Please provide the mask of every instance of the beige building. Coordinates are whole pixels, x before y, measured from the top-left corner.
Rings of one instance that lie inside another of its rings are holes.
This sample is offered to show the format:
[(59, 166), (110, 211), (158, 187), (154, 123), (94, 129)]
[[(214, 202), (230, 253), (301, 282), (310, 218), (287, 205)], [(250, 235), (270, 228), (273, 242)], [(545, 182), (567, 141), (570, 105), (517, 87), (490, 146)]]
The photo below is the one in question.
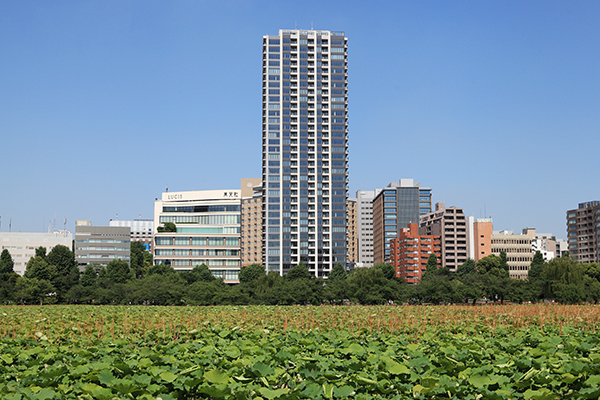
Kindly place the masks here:
[(358, 262), (358, 226), (357, 203), (357, 199), (348, 199), (347, 206), (347, 244), (348, 242), (347, 261), (349, 263), (354, 263)]
[(441, 266), (446, 267), (453, 271), (467, 260), (467, 225), (465, 216), (462, 208), (458, 208), (453, 206), (446, 208), (444, 203), (436, 203), (435, 207), (435, 211), (424, 215), (421, 218), (418, 231), (419, 235), (436, 236), (440, 236), (441, 244)]
[(491, 243), (491, 238), (493, 231), (493, 220), (490, 218), (475, 218), (471, 216), (468, 219), (468, 245), (469, 257), (476, 262), (485, 257), (492, 254)]
[(241, 214), (241, 263), (242, 267), (252, 264), (262, 264), (263, 260), (262, 243), (262, 182), (260, 178), (243, 178), (241, 182), (242, 209)]
[(509, 267), (509, 273), (511, 278), (523, 279), (527, 278), (530, 265), (533, 260), (532, 243), (536, 236), (534, 228), (525, 228), (522, 234), (515, 234), (511, 231), (494, 231), (491, 237), (491, 248), (492, 254), (499, 256), (503, 250), (506, 254)]

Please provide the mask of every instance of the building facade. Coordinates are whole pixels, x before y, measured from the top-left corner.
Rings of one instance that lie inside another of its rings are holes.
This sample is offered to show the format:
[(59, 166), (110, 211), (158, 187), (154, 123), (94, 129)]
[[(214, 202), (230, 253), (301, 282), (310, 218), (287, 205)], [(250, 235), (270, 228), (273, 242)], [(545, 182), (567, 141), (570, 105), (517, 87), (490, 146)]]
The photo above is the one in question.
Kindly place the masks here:
[(357, 226), (358, 222), (357, 217), (357, 199), (348, 199), (347, 208), (348, 215), (347, 216), (348, 227), (347, 230), (347, 241), (348, 247), (347, 258), (347, 262), (353, 266), (355, 265), (358, 259), (358, 245)]
[(511, 231), (504, 230), (502, 231), (494, 231), (491, 237), (491, 246), (492, 254), (499, 256), (504, 251), (507, 257), (507, 262), (509, 266), (509, 274), (511, 278), (520, 279), (527, 279), (528, 273), (532, 260), (533, 262), (532, 242), (535, 238), (535, 229), (525, 228), (522, 234), (515, 234)]
[(121, 260), (130, 263), (130, 257), (131, 236), (129, 227), (99, 226), (92, 226), (89, 220), (76, 220), (75, 245), (75, 256), (79, 269), (83, 271), (88, 264), (106, 266), (110, 261), (117, 260)]
[(242, 267), (253, 264), (262, 264), (263, 259), (262, 244), (262, 183), (261, 179), (242, 179), (241, 190), (242, 199), (241, 204), (242, 209), (241, 216), (241, 263)]
[(437, 256), (438, 267), (441, 267), (441, 247), (440, 236), (436, 235), (419, 235), (419, 228), (417, 223), (409, 223), (407, 228), (402, 228), (399, 233), (399, 237), (391, 240), (391, 251), (390, 262), (396, 269), (396, 277), (404, 279), (407, 283), (414, 284), (419, 282), (423, 273), (426, 269), (429, 256), (432, 252)]
[(131, 234), (131, 241), (134, 242), (140, 241), (143, 243), (146, 250), (152, 252), (152, 248), (154, 227), (154, 221), (146, 219), (140, 219), (136, 220), (109, 220), (109, 226), (114, 227), (129, 227)]
[(68, 247), (70, 251), (73, 245), (72, 241), (73, 237), (71, 233), (67, 231), (58, 231), (50, 233), (26, 233), (20, 232), (14, 233), (10, 232), (0, 232), (0, 252), (6, 248), (9, 252), (14, 262), (13, 271), (23, 276), (25, 272), (27, 264), (32, 257), (35, 257), (35, 249), (39, 247), (45, 247), (47, 255), (56, 245), (62, 245)]
[(283, 274), (302, 261), (316, 277), (325, 277), (336, 263), (346, 264), (346, 207), (348, 184), (347, 41), (344, 32), (316, 30), (280, 30), (278, 35), (263, 36), (262, 111), (263, 236), (264, 264), (268, 270)]
[(600, 263), (600, 201), (589, 201), (591, 202), (579, 203), (578, 208), (567, 211), (567, 222), (568, 248), (570, 257), (580, 263)]
[(467, 246), (467, 222), (462, 208), (458, 208), (453, 206), (446, 208), (444, 203), (436, 203), (435, 207), (435, 211), (422, 216), (419, 225), (419, 235), (439, 236), (441, 243), (441, 266), (456, 272), (457, 267), (464, 263), (468, 259)]
[(540, 252), (546, 261), (550, 261), (557, 256), (557, 241), (556, 237), (550, 234), (540, 233), (536, 233), (534, 238), (532, 240), (532, 252), (535, 256), (536, 251), (540, 251)]
[(492, 254), (491, 241), (491, 237), (493, 233), (493, 220), (490, 218), (475, 218), (471, 216), (468, 219), (468, 245), (469, 257), (476, 262), (485, 257)]
[[(154, 213), (154, 264), (168, 264), (178, 271), (188, 271), (201, 264), (206, 264), (216, 278), (221, 278), (228, 283), (239, 283), (241, 219), (241, 190), (209, 190), (204, 191), (164, 192), (160, 200), (155, 200)], [(169, 222), (175, 224), (176, 232), (163, 232), (158, 228)]]
[(373, 226), (374, 222), (373, 217), (373, 199), (381, 192), (380, 188), (372, 191), (364, 191), (360, 190), (356, 192), (357, 208), (357, 215), (358, 223), (357, 227), (358, 243), (358, 258), (357, 267), (370, 267), (374, 266), (374, 237)]
[(431, 212), (431, 189), (423, 187), (412, 179), (401, 179), (400, 181), (391, 183), (385, 188), (381, 190), (373, 200), (373, 223), (374, 245), (374, 264), (378, 264), (390, 261), (391, 249), (391, 240), (398, 237), (401, 229), (406, 228), (410, 222), (418, 224), (422, 216)]

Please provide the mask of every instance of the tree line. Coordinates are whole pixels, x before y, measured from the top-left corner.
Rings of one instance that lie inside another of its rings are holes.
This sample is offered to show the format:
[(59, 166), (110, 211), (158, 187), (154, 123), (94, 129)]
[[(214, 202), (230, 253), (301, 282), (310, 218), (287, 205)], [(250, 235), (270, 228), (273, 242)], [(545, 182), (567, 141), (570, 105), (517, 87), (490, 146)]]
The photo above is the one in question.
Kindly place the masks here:
[(506, 302), (535, 302), (547, 299), (563, 303), (600, 302), (600, 268), (597, 263), (577, 264), (568, 255), (546, 262), (539, 251), (535, 255), (526, 280), (510, 279), (506, 254), (487, 256), (476, 263), (470, 258), (454, 272), (446, 268), (438, 268), (435, 255), (431, 254), (420, 282), (414, 286), (397, 277), (395, 268), (389, 264), (380, 264), (370, 268), (357, 268), (348, 273), (340, 263), (334, 266), (327, 280), (315, 278), (302, 263), (293, 267), (284, 277), (275, 271), (267, 272), (261, 264), (255, 264), (242, 268), (239, 274), (239, 284), (229, 285), (214, 276), (207, 266), (203, 264), (184, 272), (175, 271), (170, 265), (153, 265), (152, 255), (144, 250), (142, 242), (132, 242), (130, 263), (120, 260), (112, 260), (106, 267), (87, 265), (83, 272), (79, 271), (73, 252), (64, 246), (56, 246), (46, 255), (46, 248), (40, 247), (28, 263), (24, 276), (20, 276), (13, 271), (14, 264), (7, 249), (0, 254), (0, 304), (111, 304), (176, 305), (236, 305), (255, 304), (278, 305), (309, 304), (343, 304), (348, 303), (370, 305), (391, 303), (426, 304), (474, 303), (483, 301)]

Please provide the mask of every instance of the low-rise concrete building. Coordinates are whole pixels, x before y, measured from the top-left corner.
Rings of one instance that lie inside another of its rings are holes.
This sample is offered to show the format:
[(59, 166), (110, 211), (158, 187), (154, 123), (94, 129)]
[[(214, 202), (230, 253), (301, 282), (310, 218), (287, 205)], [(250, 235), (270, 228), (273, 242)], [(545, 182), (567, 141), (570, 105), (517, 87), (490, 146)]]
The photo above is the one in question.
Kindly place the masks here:
[(93, 226), (89, 220), (76, 220), (75, 247), (75, 256), (79, 268), (83, 271), (88, 264), (106, 266), (110, 261), (118, 259), (130, 263), (130, 257), (131, 236), (129, 227), (99, 226)]
[(528, 275), (528, 271), (533, 260), (532, 242), (535, 238), (535, 229), (531, 228), (525, 228), (522, 234), (515, 234), (511, 231), (504, 230), (502, 231), (495, 231), (491, 236), (491, 242), (492, 254), (499, 256), (503, 250), (506, 254), (510, 277), (518, 279), (526, 279)]
[(48, 254), (56, 245), (62, 245), (68, 247), (71, 251), (73, 244), (73, 235), (69, 232), (65, 230), (48, 233), (0, 232), (0, 252), (5, 249), (9, 251), (14, 263), (13, 270), (22, 276), (25, 272), (27, 264), (32, 257), (35, 257), (35, 249), (39, 247), (45, 247)]

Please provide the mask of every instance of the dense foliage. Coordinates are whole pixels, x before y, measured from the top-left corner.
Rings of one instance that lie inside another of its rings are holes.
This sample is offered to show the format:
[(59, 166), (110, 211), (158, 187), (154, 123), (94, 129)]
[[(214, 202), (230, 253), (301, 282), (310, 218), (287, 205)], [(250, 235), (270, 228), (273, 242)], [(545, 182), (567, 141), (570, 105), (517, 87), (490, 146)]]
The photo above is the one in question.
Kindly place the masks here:
[(0, 304), (126, 304), (161, 305), (253, 305), (333, 304), (356, 303), (366, 305), (393, 303), (424, 304), (448, 304), (484, 302), (535, 302), (548, 299), (563, 303), (596, 303), (600, 301), (600, 269), (597, 264), (577, 264), (567, 256), (545, 262), (539, 252), (535, 255), (528, 280), (510, 279), (505, 254), (488, 256), (478, 261), (468, 260), (454, 272), (444, 268), (438, 268), (436, 257), (432, 254), (419, 284), (410, 285), (397, 278), (395, 268), (388, 264), (379, 264), (372, 268), (361, 268), (347, 272), (340, 263), (333, 268), (328, 279), (316, 279), (303, 264), (293, 266), (284, 277), (274, 272), (267, 273), (263, 266), (256, 264), (241, 268), (239, 285), (228, 285), (214, 276), (204, 263), (187, 272), (178, 272), (168, 265), (153, 265), (151, 255), (143, 249), (141, 243), (131, 243), (131, 264), (115, 259), (105, 267), (89, 265), (80, 273), (75, 263), (73, 253), (65, 246), (55, 246), (47, 256), (44, 248), (36, 249), (36, 256), (29, 261), (23, 278), (14, 273), (12, 260), (7, 250), (0, 255)]
[(0, 397), (4, 399), (111, 399), (118, 398), (159, 399), (369, 399), (374, 397), (390, 399), (439, 399), (446, 398), (477, 399), (579, 399), (600, 397), (599, 309), (595, 306), (513, 306), (377, 307), (93, 307), (89, 306), (25, 307), (2, 307), (0, 319)]

